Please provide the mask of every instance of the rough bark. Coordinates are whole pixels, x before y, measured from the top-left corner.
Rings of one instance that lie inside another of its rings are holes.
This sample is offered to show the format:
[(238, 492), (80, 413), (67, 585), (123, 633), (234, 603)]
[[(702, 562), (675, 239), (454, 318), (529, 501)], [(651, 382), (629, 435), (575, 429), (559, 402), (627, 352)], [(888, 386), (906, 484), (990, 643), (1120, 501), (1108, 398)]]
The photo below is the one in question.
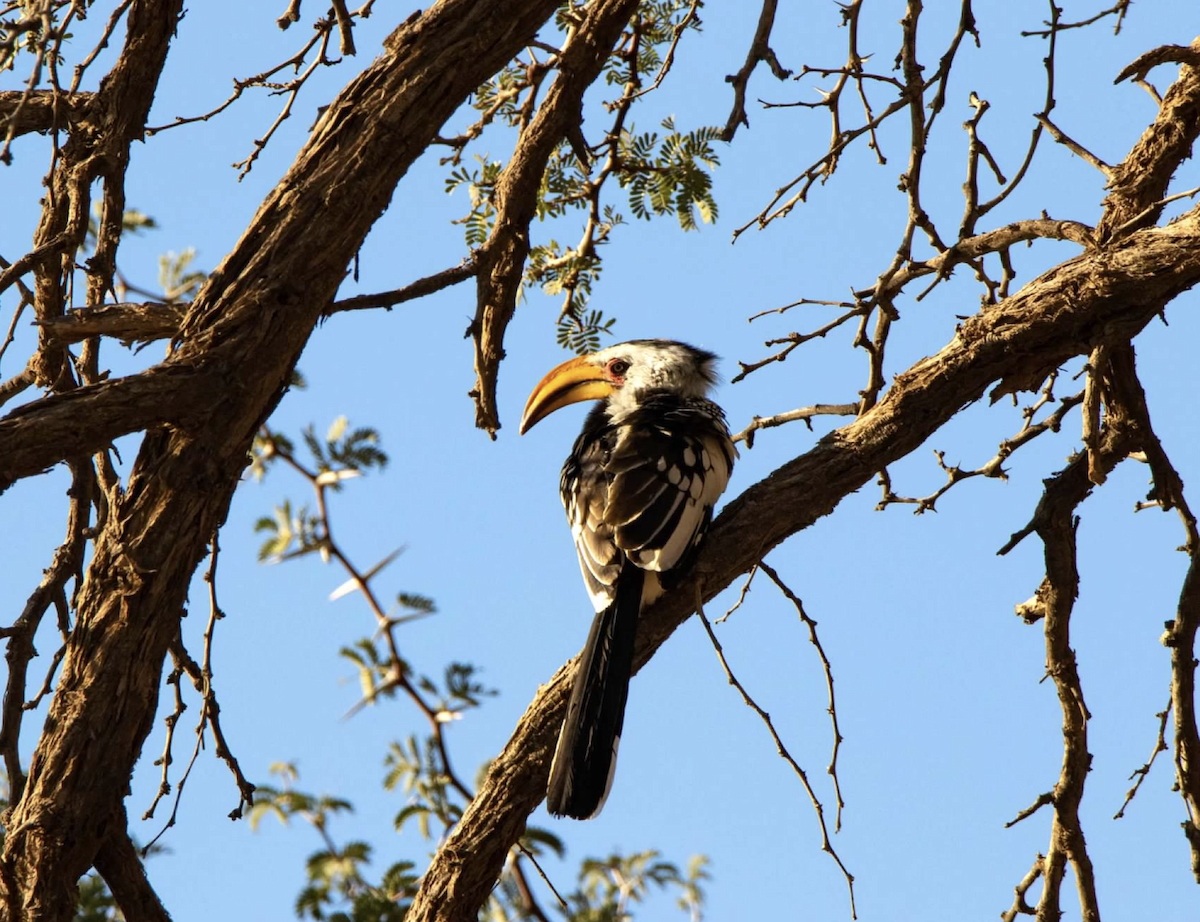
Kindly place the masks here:
[(80, 93), (55, 96), (54, 92), (49, 90), (30, 91), (0, 91), (0, 125), (5, 133), (11, 130), (13, 137), (33, 132), (43, 132), (76, 124), (88, 118), (93, 93)]
[[(152, 409), (143, 406), (142, 416), (175, 420), (148, 431), (122, 497), (101, 532), (78, 599), (77, 620), (42, 737), (32, 757), (25, 792), (10, 815), (0, 872), (0, 919), (65, 920), (74, 914), (75, 881), (92, 865), (105, 842), (124, 828), (121, 802), (155, 711), (164, 655), (176, 632), (190, 577), (226, 512), (254, 434), (280, 397), (295, 361), (370, 227), (387, 206), (396, 184), (465, 97), (533, 37), (558, 3), (447, 0), (393, 32), (382, 55), (332, 102), (288, 173), (266, 199), (247, 230), (192, 304), (171, 358), (138, 379), (187, 381)], [(5, 421), (20, 428), (60, 411), (71, 394)], [(102, 386), (84, 390), (104, 407), (113, 392)], [(177, 417), (168, 407), (179, 398), (190, 408), (187, 420)], [(106, 727), (104, 747), (95, 745), (96, 727)], [(43, 460), (23, 469), (28, 474), (47, 465)], [(101, 444), (91, 429), (89, 448)], [(5, 462), (4, 474), (21, 476)]]
[[(1164, 97), (1154, 124), (1142, 137), (1122, 162), (1113, 170), (1109, 185), (1111, 191), (1104, 203), (1105, 213), (1097, 229), (1097, 239), (1104, 242), (1121, 233), (1151, 225), (1160, 218), (1164, 206), (1161, 202), (1180, 163), (1190, 155), (1200, 124), (1200, 65), (1194, 61), (1181, 67), (1179, 79), (1174, 82)], [(1191, 44), (1191, 51), (1200, 52), (1200, 38)]]
[(119, 829), (100, 847), (94, 866), (107, 885), (127, 922), (170, 922), (170, 916), (156, 894), (147, 877), (137, 849), (124, 829)]

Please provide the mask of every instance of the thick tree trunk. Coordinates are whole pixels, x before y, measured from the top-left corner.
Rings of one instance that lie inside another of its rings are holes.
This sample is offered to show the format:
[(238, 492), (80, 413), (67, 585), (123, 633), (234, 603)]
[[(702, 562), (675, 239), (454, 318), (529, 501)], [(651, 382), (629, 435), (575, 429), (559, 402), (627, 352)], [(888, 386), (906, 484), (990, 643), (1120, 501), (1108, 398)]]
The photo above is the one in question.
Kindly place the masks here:
[(111, 511), (78, 597), (78, 617), (42, 736), (32, 758), (23, 795), (11, 813), (0, 870), (0, 919), (67, 920), (74, 914), (76, 883), (110, 835), (123, 834), (122, 799), (155, 713), (164, 655), (178, 628), (189, 580), (226, 513), (255, 432), (280, 398), (293, 365), (372, 224), (388, 205), (395, 185), (465, 98), (527, 43), (558, 6), (557, 0), (446, 0), (398, 29), (387, 41), (384, 53), (331, 104), (286, 176), (266, 199), (239, 243), (210, 278), (189, 313), (170, 359), (140, 380), (175, 378), (203, 384), (175, 389), (181, 414), (160, 409), (158, 418), (180, 421), (149, 430), (130, 476), (126, 493)]

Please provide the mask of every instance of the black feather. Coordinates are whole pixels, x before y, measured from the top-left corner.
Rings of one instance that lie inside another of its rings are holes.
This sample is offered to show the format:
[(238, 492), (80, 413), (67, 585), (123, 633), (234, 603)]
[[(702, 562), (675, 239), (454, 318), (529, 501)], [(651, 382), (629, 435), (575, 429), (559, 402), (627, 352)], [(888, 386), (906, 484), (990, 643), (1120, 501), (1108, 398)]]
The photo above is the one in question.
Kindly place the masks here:
[(625, 711), (644, 576), (644, 571), (626, 561), (617, 579), (614, 601), (596, 615), (580, 658), (571, 695), (556, 750), (547, 789), (547, 808), (552, 815), (585, 819), (595, 815), (606, 799)]

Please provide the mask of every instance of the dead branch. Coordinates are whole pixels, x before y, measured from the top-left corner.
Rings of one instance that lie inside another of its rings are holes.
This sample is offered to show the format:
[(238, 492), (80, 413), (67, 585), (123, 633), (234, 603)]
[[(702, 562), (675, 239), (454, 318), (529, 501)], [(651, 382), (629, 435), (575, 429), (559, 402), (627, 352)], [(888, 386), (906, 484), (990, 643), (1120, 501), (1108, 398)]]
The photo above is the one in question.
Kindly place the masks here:
[(747, 427), (733, 437), (734, 442), (744, 441), (748, 450), (754, 447), (755, 434), (758, 430), (780, 426), (792, 421), (803, 420), (811, 428), (811, 419), (815, 416), (825, 415), (854, 416), (858, 411), (858, 403), (848, 403), (844, 404), (818, 404), (766, 417), (755, 416)]

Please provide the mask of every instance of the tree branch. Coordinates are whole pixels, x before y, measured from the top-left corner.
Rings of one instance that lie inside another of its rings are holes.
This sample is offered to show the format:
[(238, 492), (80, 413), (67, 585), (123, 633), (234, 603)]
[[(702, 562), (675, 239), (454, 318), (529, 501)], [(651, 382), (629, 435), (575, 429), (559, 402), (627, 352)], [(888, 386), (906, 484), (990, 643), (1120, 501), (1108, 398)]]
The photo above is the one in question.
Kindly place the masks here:
[(782, 67), (769, 42), (777, 7), (777, 0), (764, 0), (753, 38), (745, 62), (736, 74), (726, 76), (726, 81), (734, 87), (734, 103), (721, 136), (724, 141), (731, 142), (740, 124), (749, 127), (748, 116), (745, 107), (745, 99), (749, 79), (759, 62), (765, 62), (778, 80), (785, 80), (792, 75), (792, 71)]
[(510, 162), (496, 183), (496, 217), (492, 232), (476, 258), (477, 310), (469, 330), (475, 341), (476, 384), (471, 394), (476, 403), (476, 425), (494, 437), (500, 426), (495, 395), (499, 363), (504, 358), (503, 335), (515, 309), (530, 244), (528, 230), (536, 211), (538, 192), (549, 158), (573, 125), (577, 127), (583, 94), (597, 77), (630, 18), (637, 9), (637, 0), (598, 0), (587, 7), (586, 17), (574, 30), (557, 63), (558, 74), (532, 122), (522, 131)]
[[(1124, 232), (1156, 223), (1162, 212), (1161, 202), (1180, 163), (1191, 155), (1193, 145), (1200, 132), (1200, 63), (1195, 58), (1181, 66), (1179, 76), (1165, 96), (1155, 119), (1119, 166), (1114, 168), (1109, 185), (1110, 191), (1104, 202), (1105, 212), (1097, 228), (1097, 238), (1103, 242), (1118, 236), (1118, 231)], [(1200, 38), (1191, 44), (1191, 50), (1200, 56)]]
[[(137, 342), (144, 343), (176, 337), (191, 303), (124, 302), (75, 309), (62, 317), (40, 322), (40, 326), (64, 344), (73, 344), (95, 336), (112, 337), (127, 345)], [(475, 263), (472, 259), (460, 265), (417, 280), (399, 289), (351, 297), (333, 302), (324, 313), (325, 317), (346, 311), (387, 308), (431, 294), (470, 278), (476, 273)]]
[(158, 302), (123, 302), (75, 309), (62, 316), (39, 322), (40, 327), (64, 345), (80, 342), (94, 336), (104, 336), (114, 338), (127, 345), (137, 342), (145, 343), (170, 338), (176, 335), (190, 305)]
[(31, 91), (0, 91), (0, 125), (4, 125), (3, 133), (11, 132), (13, 137), (35, 132), (43, 132), (58, 128), (72, 128), (89, 117), (94, 94), (86, 92), (56, 94), (53, 90), (35, 90)]
[(133, 922), (170, 922), (170, 917), (147, 878), (144, 867), (136, 849), (125, 830), (124, 821), (101, 847), (96, 856), (95, 867), (108, 886), (124, 918)]

